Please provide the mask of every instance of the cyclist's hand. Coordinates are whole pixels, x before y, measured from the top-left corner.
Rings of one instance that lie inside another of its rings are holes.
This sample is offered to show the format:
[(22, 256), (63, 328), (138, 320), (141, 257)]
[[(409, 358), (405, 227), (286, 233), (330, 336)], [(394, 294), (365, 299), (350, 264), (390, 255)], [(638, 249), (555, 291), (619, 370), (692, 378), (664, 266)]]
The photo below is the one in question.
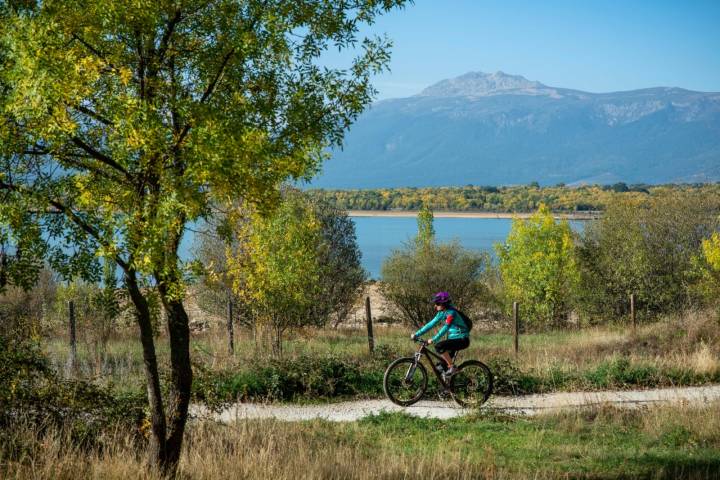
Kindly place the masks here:
[(432, 339), (433, 338), (429, 339), (428, 339), (427, 343), (426, 341), (427, 345), (430, 345), (434, 343)]
[(410, 335), (411, 340), (415, 341), (417, 338), (417, 336), (413, 333), (412, 335), (411, 333), (411, 337)]

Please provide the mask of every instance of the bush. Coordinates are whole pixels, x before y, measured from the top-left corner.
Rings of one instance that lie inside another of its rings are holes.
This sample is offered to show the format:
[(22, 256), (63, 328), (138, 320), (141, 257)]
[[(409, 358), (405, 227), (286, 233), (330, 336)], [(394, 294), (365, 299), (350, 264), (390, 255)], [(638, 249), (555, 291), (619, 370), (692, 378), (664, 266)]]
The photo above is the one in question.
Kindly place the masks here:
[[(376, 396), (382, 394), (382, 377), (388, 362), (384, 357), (375, 357), (371, 359), (342, 358), (337, 356), (316, 356), (303, 355), (293, 358), (271, 358), (259, 364), (255, 363), (238, 371), (238, 369), (215, 371), (201, 365), (194, 365), (195, 378), (193, 385), (193, 394), (196, 399), (205, 403), (208, 407), (217, 409), (237, 400), (288, 401), (304, 399), (324, 399), (362, 395), (371, 395)], [(398, 354), (386, 352), (394, 358)]]
[(526, 325), (537, 328), (561, 326), (565, 323), (571, 310), (573, 293), (577, 282), (577, 270), (574, 254), (574, 240), (572, 231), (566, 221), (556, 222), (548, 208), (542, 204), (537, 213), (527, 220), (515, 219), (505, 244), (496, 246), (500, 262), (500, 268), (506, 292), (506, 307), (509, 312), (511, 302), (517, 301), (521, 303)]
[(144, 396), (141, 392), (119, 396), (114, 395), (108, 390), (84, 381), (66, 380), (59, 378), (52, 369), (37, 345), (27, 342), (16, 342), (0, 337), (0, 430), (13, 428), (18, 424), (30, 424), (39, 429), (55, 426), (64, 430), (76, 441), (81, 444), (93, 443), (101, 433), (119, 426), (137, 432), (143, 418)]
[(434, 238), (434, 230), (432, 224), (432, 213), (425, 209), (418, 217), (418, 237), (390, 255), (382, 264), (380, 289), (384, 296), (395, 308), (402, 320), (418, 328), (437, 314), (430, 300), (433, 293), (440, 291), (449, 291), (455, 305), (468, 313), (479, 307), (493, 303), (486, 281), (490, 273), (490, 259), (488, 254), (462, 248), (458, 241), (447, 243), (437, 243)]
[(56, 295), (57, 283), (52, 272), (48, 269), (44, 269), (39, 272), (37, 281), (33, 288), (26, 290), (19, 286), (8, 286), (0, 291), (0, 334), (6, 338), (21, 338), (26, 339), (38, 334), (48, 325)]
[(655, 316), (659, 314), (676, 312), (695, 305), (699, 301), (693, 287), (697, 280), (694, 264), (700, 253), (701, 241), (717, 228), (717, 205), (710, 204), (710, 199), (676, 193), (672, 195), (641, 200), (615, 200), (601, 218), (588, 224), (583, 232), (577, 253), (580, 275), (580, 286), (578, 290), (578, 308), (589, 320), (598, 321), (609, 318), (627, 317), (629, 309), (628, 296), (633, 292), (636, 297), (636, 308), (641, 316)]

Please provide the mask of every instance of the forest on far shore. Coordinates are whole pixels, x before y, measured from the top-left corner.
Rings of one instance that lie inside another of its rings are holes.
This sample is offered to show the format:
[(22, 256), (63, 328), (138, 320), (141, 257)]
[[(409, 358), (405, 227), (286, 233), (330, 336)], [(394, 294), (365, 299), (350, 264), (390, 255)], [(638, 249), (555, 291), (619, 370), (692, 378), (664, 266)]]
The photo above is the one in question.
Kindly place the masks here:
[(661, 197), (678, 193), (684, 193), (712, 198), (720, 198), (720, 183), (672, 184), (657, 185), (616, 183), (611, 185), (597, 185), (567, 186), (563, 184), (552, 186), (540, 186), (534, 182), (527, 185), (507, 186), (478, 186), (470, 185), (455, 187), (419, 187), (341, 190), (311, 189), (307, 192), (312, 196), (335, 203), (338, 208), (349, 210), (420, 210), (424, 205), (436, 211), (456, 211), (514, 213), (534, 212), (542, 204), (546, 204), (553, 212), (576, 212), (603, 211), (616, 197), (644, 199), (648, 196)]

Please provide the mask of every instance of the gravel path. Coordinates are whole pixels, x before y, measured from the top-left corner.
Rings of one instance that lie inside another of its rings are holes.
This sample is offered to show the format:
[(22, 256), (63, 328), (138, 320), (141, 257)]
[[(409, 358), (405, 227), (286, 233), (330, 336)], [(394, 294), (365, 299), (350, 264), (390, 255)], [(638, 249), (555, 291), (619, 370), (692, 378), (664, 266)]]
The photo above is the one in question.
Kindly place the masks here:
[[(247, 403), (238, 403), (219, 413), (211, 413), (199, 406), (191, 406), (191, 413), (196, 416), (210, 418), (226, 423), (241, 419), (260, 418), (275, 418), (287, 421), (298, 421), (314, 419), (324, 419), (332, 421), (354, 421), (372, 414), (377, 414), (383, 411), (392, 412), (402, 411), (415, 416), (445, 419), (463, 415), (468, 412), (451, 401), (422, 401), (410, 407), (399, 407), (384, 399), (382, 400), (362, 400), (320, 405), (290, 405)], [(701, 404), (720, 399), (720, 385), (707, 386), (629, 391), (577, 392), (531, 395), (510, 397), (492, 396), (486, 407), (510, 413), (531, 415), (554, 410), (606, 404), (630, 408), (662, 403)]]

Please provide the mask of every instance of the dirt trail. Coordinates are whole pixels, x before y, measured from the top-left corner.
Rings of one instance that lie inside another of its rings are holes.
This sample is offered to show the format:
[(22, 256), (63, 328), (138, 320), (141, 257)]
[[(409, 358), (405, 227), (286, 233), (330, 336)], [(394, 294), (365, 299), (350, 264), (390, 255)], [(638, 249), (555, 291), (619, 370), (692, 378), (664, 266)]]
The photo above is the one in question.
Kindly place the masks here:
[[(372, 414), (377, 414), (383, 411), (392, 412), (402, 411), (415, 416), (445, 419), (463, 415), (469, 413), (451, 401), (422, 401), (412, 407), (398, 407), (386, 399), (380, 400), (362, 400), (320, 405), (289, 405), (246, 403), (238, 403), (219, 413), (211, 413), (198, 406), (192, 406), (191, 411), (195, 416), (212, 418), (225, 423), (241, 419), (258, 418), (275, 418), (287, 421), (298, 421), (314, 419), (324, 419), (332, 421), (354, 421)], [(493, 396), (484, 408), (491, 408), (511, 413), (531, 415), (554, 410), (605, 404), (631, 408), (663, 403), (700, 404), (720, 400), (720, 385), (709, 386), (627, 391), (579, 392), (557, 393), (509, 397), (501, 396)]]

